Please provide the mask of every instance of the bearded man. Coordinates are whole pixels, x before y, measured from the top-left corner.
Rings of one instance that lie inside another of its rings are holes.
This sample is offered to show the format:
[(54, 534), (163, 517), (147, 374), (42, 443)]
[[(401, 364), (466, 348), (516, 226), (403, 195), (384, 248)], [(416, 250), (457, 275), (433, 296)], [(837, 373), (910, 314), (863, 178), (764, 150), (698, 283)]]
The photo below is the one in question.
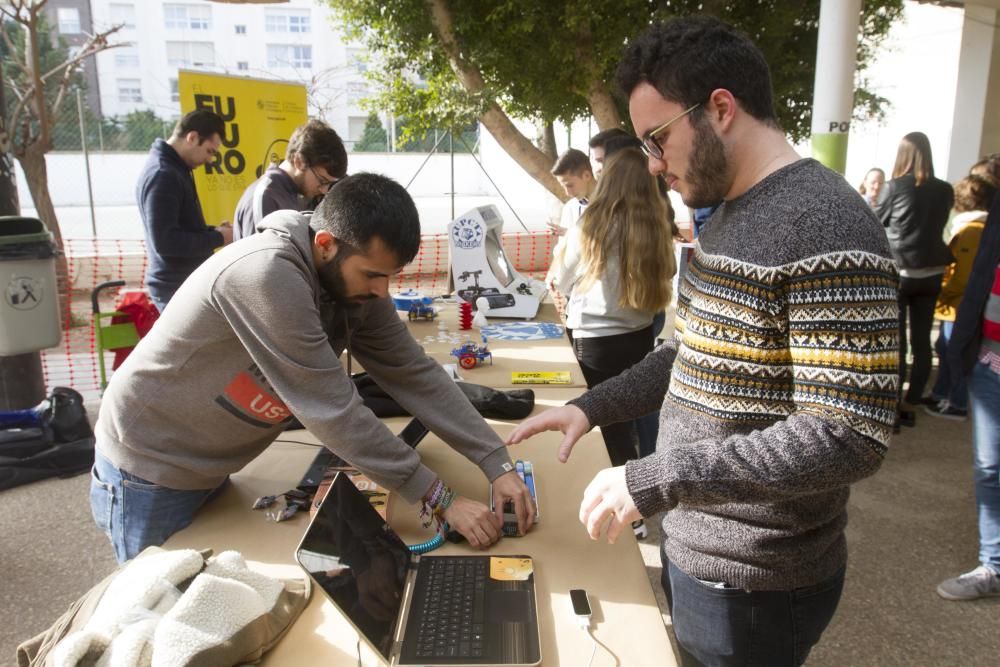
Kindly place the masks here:
[(544, 429), (564, 432), (558, 456), (565, 462), (578, 438), (589, 429), (661, 411), (657, 449), (651, 455), (599, 473), (585, 491), (579, 516), (594, 540), (606, 530), (610, 542), (633, 521), (663, 513), (663, 586), (671, 604), (673, 626), (685, 665), (801, 665), (837, 610), (848, 556), (844, 531), (850, 485), (874, 473), (883, 461), (895, 416), (898, 373), (897, 274), (881, 224), (843, 177), (811, 159), (799, 158), (781, 130), (774, 111), (770, 73), (761, 51), (746, 35), (711, 17), (691, 17), (653, 26), (628, 45), (618, 71), (618, 82), (628, 99), (631, 120), (646, 153), (650, 172), (663, 178), (692, 209), (722, 203), (705, 226), (678, 290), (676, 341), (662, 345), (629, 370), (594, 387), (578, 399), (522, 423), (508, 439), (512, 444)]
[(513, 501), (522, 533), (528, 529), (535, 513), (529, 492), (515, 471), (505, 447), (442, 368), (417, 345), (398, 316), (388, 295), (389, 281), (417, 254), (421, 227), (415, 205), (401, 184), (376, 174), (357, 174), (341, 180), (312, 215), (280, 210), (261, 220), (256, 234), (213, 255), (178, 290), (170, 306), (113, 377), (104, 395), (96, 429), (97, 449), (90, 494), (95, 522), (109, 536), (119, 563), (132, 558), (149, 545), (160, 545), (172, 534), (190, 524), (198, 510), (224, 487), (226, 480), (266, 449), (295, 417), (328, 448), (384, 486), (444, 520), (474, 547), (486, 548), (501, 537), (502, 518), (478, 502), (456, 495), (364, 405), (338, 356), (345, 350), (358, 359), (381, 388), (446, 442), (477, 465), (493, 484), (495, 508)]

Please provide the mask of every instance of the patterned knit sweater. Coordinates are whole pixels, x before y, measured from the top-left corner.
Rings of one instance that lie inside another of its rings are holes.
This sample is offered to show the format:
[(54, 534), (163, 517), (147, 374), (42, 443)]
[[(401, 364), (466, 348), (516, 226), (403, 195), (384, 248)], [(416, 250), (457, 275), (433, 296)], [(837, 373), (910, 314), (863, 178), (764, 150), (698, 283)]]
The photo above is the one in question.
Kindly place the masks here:
[(640, 363), (575, 400), (594, 426), (609, 424), (660, 409), (659, 439), (656, 453), (626, 465), (628, 490), (644, 517), (664, 511), (664, 551), (672, 562), (691, 576), (751, 590), (786, 590), (818, 583), (834, 575), (846, 562), (846, 507), (850, 484), (874, 473), (883, 460), (894, 417), (898, 375), (897, 273), (884, 233), (873, 213), (842, 177), (808, 158), (774, 172), (741, 196), (722, 205), (702, 231), (691, 263), (679, 286), (676, 341), (661, 346)]

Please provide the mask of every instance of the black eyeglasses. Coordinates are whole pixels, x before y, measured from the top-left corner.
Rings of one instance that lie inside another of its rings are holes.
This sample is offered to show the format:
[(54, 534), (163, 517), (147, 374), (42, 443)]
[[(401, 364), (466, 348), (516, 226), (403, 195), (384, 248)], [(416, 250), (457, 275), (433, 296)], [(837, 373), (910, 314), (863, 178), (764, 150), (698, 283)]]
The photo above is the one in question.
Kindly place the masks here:
[(318, 186), (322, 193), (327, 193), (331, 187), (337, 183), (339, 179), (325, 179), (318, 174), (311, 165), (309, 169), (317, 180)]
[(698, 107), (700, 103), (690, 107), (662, 125), (647, 132), (641, 138), (641, 148), (646, 155), (657, 159), (662, 159), (663, 155), (663, 149), (655, 138), (668, 128), (672, 124), (685, 116)]

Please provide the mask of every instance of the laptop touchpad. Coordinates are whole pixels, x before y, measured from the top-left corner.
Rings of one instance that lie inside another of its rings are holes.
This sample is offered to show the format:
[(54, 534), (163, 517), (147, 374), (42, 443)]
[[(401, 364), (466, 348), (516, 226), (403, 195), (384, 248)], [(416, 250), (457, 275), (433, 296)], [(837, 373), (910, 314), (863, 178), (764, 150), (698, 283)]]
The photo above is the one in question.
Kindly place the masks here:
[(489, 602), (487, 609), (488, 622), (493, 623), (517, 622), (524, 623), (530, 621), (532, 608), (530, 592), (521, 590), (512, 591), (494, 591), (490, 593)]

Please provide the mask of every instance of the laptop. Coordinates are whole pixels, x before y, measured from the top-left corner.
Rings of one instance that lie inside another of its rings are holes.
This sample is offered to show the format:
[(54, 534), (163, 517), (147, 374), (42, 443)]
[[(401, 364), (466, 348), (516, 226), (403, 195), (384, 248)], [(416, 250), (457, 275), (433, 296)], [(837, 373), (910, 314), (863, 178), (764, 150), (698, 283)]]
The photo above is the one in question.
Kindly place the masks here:
[(420, 556), (411, 552), (346, 474), (337, 474), (297, 549), (296, 560), (373, 649), (389, 665), (539, 665), (541, 660), (532, 558), (522, 555)]

